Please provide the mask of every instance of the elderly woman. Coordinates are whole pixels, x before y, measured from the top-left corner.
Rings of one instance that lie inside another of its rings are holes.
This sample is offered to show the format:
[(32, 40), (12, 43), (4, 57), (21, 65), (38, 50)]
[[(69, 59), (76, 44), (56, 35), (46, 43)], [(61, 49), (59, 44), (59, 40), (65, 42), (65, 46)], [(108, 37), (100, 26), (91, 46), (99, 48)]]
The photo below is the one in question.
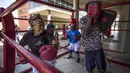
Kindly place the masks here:
[[(41, 14), (37, 14), (30, 16), (29, 23), (31, 27), (31, 30), (30, 30), (26, 33), (24, 35), (21, 41), (20, 40), (20, 45), (21, 45), (27, 49), (29, 51), (36, 56), (40, 58), (40, 52), (39, 52), (41, 47), (45, 45), (56, 45), (57, 43), (57, 42), (54, 37), (55, 36), (49, 35), (49, 33), (45, 30), (44, 29), (44, 22), (40, 15)], [(45, 61), (44, 59), (44, 61), (53, 66), (55, 66), (56, 62), (55, 58), (54, 60), (50, 61)], [(35, 69), (36, 68), (32, 66), (33, 70), (33, 73), (40, 73)], [(24, 59), (20, 54), (19, 55), (20, 59)], [(51, 52), (47, 52), (48, 54)], [(47, 54), (46, 56), (48, 56)]]

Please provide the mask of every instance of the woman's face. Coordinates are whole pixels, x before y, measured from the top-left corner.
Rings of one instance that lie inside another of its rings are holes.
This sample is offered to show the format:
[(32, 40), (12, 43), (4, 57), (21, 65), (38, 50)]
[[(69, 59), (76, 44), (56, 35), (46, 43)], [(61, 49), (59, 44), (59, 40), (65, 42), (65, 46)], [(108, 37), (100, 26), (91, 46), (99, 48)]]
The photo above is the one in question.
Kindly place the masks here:
[(75, 29), (75, 26), (70, 26), (70, 29), (73, 30)]
[(43, 34), (44, 28), (44, 24), (41, 19), (37, 19), (33, 21), (32, 26), (33, 24), (32, 28), (34, 35), (35, 36), (39, 36), (42, 32)]

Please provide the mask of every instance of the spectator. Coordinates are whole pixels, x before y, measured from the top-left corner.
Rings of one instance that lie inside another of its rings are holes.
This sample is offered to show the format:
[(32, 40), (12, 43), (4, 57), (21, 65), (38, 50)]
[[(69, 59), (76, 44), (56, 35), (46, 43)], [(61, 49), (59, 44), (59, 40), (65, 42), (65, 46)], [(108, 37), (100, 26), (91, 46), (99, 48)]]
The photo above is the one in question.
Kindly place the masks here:
[(49, 33), (54, 36), (56, 40), (60, 40), (58, 39), (59, 37), (59, 35), (56, 29), (55, 28), (55, 24), (54, 26), (53, 22), (49, 22), (51, 23), (47, 24), (46, 28)]

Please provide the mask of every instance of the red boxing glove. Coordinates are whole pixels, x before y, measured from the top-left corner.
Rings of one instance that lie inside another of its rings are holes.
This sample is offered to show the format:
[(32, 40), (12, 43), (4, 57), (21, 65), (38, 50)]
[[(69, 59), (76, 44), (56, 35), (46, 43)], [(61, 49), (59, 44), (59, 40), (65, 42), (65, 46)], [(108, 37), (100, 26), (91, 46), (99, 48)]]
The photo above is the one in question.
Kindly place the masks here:
[(79, 36), (75, 35), (74, 38), (75, 40), (79, 40)]
[(88, 13), (87, 14), (88, 17), (92, 17), (97, 18), (100, 16), (101, 6), (101, 2), (95, 1), (90, 1), (90, 2), (86, 4), (85, 9), (86, 9)]
[(39, 53), (40, 51), (40, 56), (43, 60), (50, 61), (54, 60), (56, 58), (57, 52), (56, 48), (54, 46), (50, 45), (46, 45), (42, 47), (41, 46)]
[(87, 16), (89, 17), (93, 17), (94, 18), (92, 22), (94, 22), (91, 24), (97, 24), (98, 23), (97, 19), (100, 17), (101, 7), (101, 2), (97, 1), (91, 1), (87, 3), (85, 7), (85, 10), (87, 10)]

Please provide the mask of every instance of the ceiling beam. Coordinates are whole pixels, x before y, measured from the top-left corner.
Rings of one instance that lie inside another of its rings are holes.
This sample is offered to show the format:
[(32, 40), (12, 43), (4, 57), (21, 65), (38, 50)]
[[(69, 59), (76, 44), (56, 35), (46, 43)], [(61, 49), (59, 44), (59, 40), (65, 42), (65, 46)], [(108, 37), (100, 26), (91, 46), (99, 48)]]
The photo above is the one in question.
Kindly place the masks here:
[(102, 5), (102, 8), (106, 8), (115, 6), (126, 5), (130, 4), (130, 1), (123, 1), (125, 2), (121, 2), (110, 4), (106, 4)]

